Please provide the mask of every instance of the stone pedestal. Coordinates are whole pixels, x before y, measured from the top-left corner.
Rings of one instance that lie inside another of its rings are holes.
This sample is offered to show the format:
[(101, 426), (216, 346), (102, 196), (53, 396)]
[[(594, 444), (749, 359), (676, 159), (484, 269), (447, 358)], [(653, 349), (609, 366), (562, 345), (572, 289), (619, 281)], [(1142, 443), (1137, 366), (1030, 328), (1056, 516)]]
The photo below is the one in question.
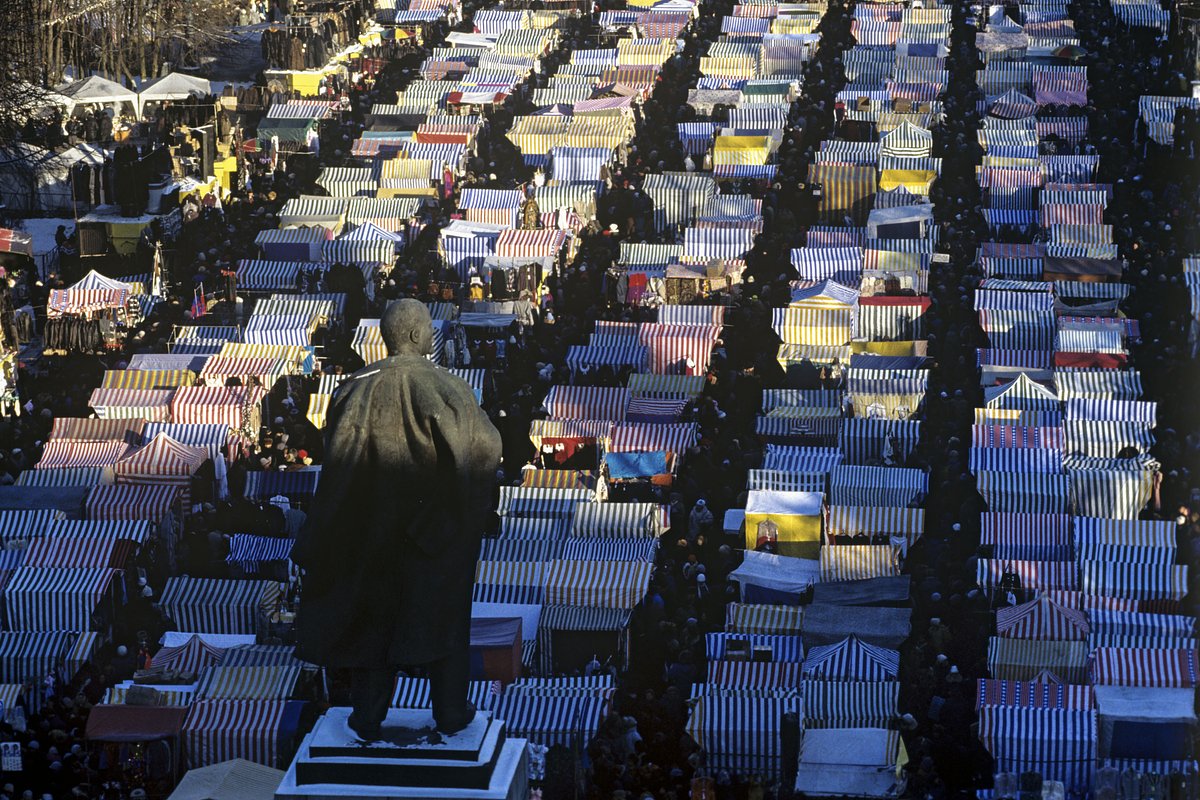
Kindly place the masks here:
[(526, 800), (528, 794), (526, 741), (507, 738), (504, 723), (480, 711), (467, 727), (450, 737), (437, 733), (428, 711), (392, 709), (383, 724), (382, 740), (368, 743), (360, 740), (347, 724), (350, 708), (330, 709), (306, 736), (275, 794), (275, 800), (310, 800), (358, 798), (377, 800)]

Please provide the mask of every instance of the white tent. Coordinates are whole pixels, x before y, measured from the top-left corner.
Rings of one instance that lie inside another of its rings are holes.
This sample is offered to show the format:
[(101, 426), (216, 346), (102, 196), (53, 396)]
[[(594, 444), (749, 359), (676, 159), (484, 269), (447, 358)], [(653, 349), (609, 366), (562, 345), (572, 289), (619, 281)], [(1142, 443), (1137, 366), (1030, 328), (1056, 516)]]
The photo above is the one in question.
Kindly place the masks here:
[(59, 155), (59, 159), (65, 162), (68, 168), (78, 162), (83, 162), (91, 166), (103, 166), (108, 155), (105, 149), (97, 145), (82, 143), (76, 146), (63, 151)]
[[(1099, 718), (1100, 757), (1129, 758), (1143, 757), (1146, 752), (1157, 751), (1165, 759), (1186, 757), (1179, 755), (1195, 728), (1197, 720), (1193, 705), (1195, 692), (1191, 689), (1114, 686), (1095, 686), (1094, 690)], [(1174, 748), (1175, 752), (1164, 752)]]
[(72, 188), (70, 184), (70, 167), (76, 160), (27, 143), (15, 143), (0, 149), (0, 201), (11, 210), (19, 212), (59, 212), (72, 210)]
[(68, 98), (77, 105), (117, 105), (128, 102), (137, 110), (140, 106), (137, 93), (111, 80), (98, 76), (90, 77), (58, 87), (58, 92)]
[(900, 768), (907, 760), (898, 732), (873, 728), (807, 729), (803, 736), (795, 791), (811, 796), (827, 796), (879, 798), (898, 797), (903, 794), (905, 784)]
[(211, 84), (208, 80), (175, 72), (150, 83), (143, 87), (139, 94), (140, 103), (159, 102), (169, 100), (183, 100), (193, 96), (204, 97), (213, 94)]
[[(873, 209), (869, 214), (867, 226), (867, 236), (873, 238), (922, 238), (927, 235), (933, 222), (931, 205), (923, 204)], [(906, 235), (915, 229), (919, 231), (916, 236)]]
[(48, 113), (55, 107), (64, 108), (68, 114), (75, 105), (74, 100), (56, 91), (39, 87), (23, 81), (18, 83), (16, 92), (14, 92), (16, 108), (12, 110), (27, 117)]
[(751, 585), (789, 594), (801, 594), (811, 585), (819, 581), (819, 562), (815, 560), (789, 557), (747, 550), (742, 564), (728, 576), (730, 580), (734, 580), (745, 586)]
[(208, 800), (213, 797), (222, 800), (271, 800), (284, 775), (283, 771), (241, 759), (235, 759), (208, 766), (189, 770), (168, 800)]
[(69, 288), (73, 290), (90, 291), (114, 290), (131, 289), (131, 284), (103, 275), (95, 270), (91, 270), (78, 282)]

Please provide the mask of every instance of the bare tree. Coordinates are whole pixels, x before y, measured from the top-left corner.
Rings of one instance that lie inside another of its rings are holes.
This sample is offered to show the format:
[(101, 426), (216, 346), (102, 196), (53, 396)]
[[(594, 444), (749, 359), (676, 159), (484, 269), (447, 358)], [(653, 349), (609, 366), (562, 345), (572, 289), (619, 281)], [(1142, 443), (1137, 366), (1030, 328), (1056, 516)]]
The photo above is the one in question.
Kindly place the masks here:
[(228, 32), (242, 0), (0, 0), (0, 94), (0, 106), (17, 96), (25, 85), (46, 88), (59, 82), (68, 67), (83, 76), (97, 70), (115, 79), (154, 78), (165, 63), (197, 66), (228, 39)]

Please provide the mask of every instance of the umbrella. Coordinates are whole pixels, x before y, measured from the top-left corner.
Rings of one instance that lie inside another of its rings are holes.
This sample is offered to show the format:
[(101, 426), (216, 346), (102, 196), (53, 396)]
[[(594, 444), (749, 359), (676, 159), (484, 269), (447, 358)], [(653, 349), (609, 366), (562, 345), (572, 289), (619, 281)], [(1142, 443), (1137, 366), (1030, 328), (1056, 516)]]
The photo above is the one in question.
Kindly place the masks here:
[(1077, 45), (1067, 45), (1053, 49), (1051, 52), (1051, 56), (1072, 60), (1078, 60), (1086, 56), (1088, 51), (1084, 48)]

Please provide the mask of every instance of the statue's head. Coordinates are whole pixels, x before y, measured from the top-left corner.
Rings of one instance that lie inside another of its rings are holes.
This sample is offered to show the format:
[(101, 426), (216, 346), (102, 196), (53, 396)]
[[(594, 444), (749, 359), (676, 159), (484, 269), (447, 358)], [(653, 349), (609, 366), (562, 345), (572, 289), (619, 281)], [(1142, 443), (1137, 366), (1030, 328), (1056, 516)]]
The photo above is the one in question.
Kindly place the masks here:
[(430, 313), (426, 305), (416, 299), (406, 298), (390, 304), (383, 314), (380, 323), (381, 335), (389, 356), (406, 355), (427, 355), (433, 352), (433, 325)]

